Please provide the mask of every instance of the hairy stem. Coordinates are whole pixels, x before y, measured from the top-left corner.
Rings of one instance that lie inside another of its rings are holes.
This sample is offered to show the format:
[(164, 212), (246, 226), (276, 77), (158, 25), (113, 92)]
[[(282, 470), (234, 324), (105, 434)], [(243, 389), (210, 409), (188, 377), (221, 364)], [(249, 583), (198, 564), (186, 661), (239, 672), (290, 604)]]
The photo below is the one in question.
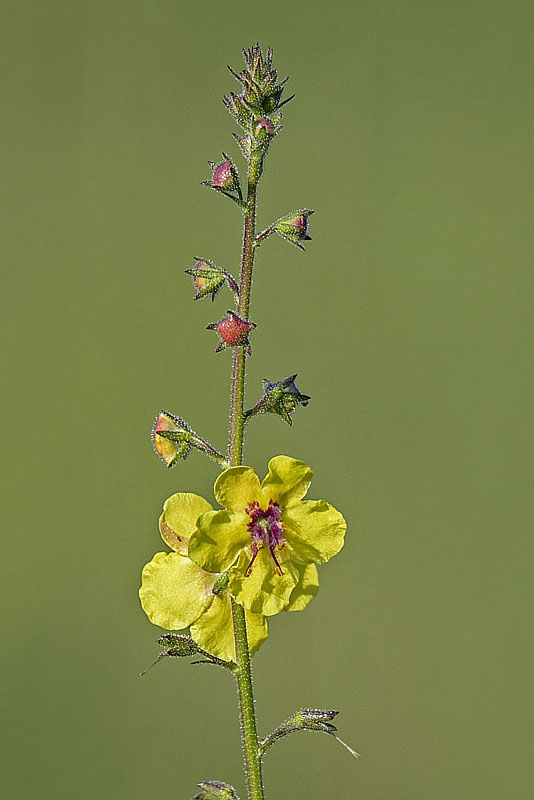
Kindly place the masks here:
[[(238, 686), (239, 711), (244, 760), (244, 766), (249, 800), (264, 800), (260, 755), (255, 713), (250, 654), (248, 644), (246, 622), (244, 609), (232, 599), (232, 608), (237, 667), (235, 672)], [(243, 239), (241, 272), (237, 313), (243, 319), (248, 320), (253, 269), (256, 207), (256, 192), (262, 166), (262, 157), (253, 151), (248, 160), (248, 187)], [(246, 354), (244, 347), (235, 347), (233, 357), (231, 402), (230, 415), (230, 431), (228, 447), (228, 460), (232, 466), (240, 465), (243, 461), (245, 373)]]
[(248, 646), (245, 613), (243, 607), (232, 600), (232, 609), (237, 662), (236, 676), (238, 688), (239, 711), (244, 760), (244, 769), (246, 778), (249, 800), (264, 800), (261, 761), (255, 714), (254, 697), (251, 667), (251, 660)]
[[(249, 159), (248, 172), (248, 191), (244, 226), (241, 271), (237, 313), (243, 319), (248, 320), (254, 258), (254, 249), (257, 185), (260, 175), (260, 160), (254, 153)], [(232, 384), (230, 419), (230, 431), (228, 451), (228, 460), (232, 466), (241, 464), (243, 456), (244, 424), (245, 361), (247, 356), (243, 347), (235, 347), (233, 355)]]

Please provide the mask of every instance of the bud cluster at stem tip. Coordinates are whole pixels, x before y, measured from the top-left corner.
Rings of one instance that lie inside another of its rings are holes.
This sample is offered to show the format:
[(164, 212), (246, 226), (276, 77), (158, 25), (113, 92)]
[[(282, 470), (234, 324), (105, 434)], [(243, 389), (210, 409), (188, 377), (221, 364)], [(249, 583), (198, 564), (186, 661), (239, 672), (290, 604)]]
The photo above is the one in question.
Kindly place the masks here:
[(272, 68), (273, 53), (270, 47), (263, 55), (259, 43), (248, 50), (242, 50), (246, 67), (239, 73), (228, 67), (233, 76), (242, 84), (242, 91), (238, 94), (232, 92), (223, 98), (223, 102), (233, 117), (246, 132), (246, 137), (236, 137), (246, 158), (251, 155), (251, 149), (257, 147), (264, 149), (269, 146), (270, 141), (280, 130), (281, 115), (279, 109), (294, 96), (281, 100), (284, 86), (288, 78), (278, 81), (277, 71)]

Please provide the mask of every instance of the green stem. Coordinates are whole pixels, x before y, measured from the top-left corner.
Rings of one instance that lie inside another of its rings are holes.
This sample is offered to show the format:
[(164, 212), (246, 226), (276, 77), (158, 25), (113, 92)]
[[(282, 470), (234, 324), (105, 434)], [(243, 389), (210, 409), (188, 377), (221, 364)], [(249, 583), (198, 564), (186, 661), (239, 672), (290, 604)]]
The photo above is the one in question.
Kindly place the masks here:
[[(249, 800), (264, 800), (261, 760), (255, 713), (250, 653), (248, 645), (245, 612), (241, 606), (232, 600), (232, 608), (236, 657), (235, 675), (237, 680), (240, 723), (244, 758), (244, 766)], [(243, 319), (248, 320), (254, 256), (254, 248), (257, 184), (261, 174), (262, 164), (262, 157), (253, 152), (248, 163), (248, 190), (244, 226), (241, 273), (237, 313)], [(233, 357), (231, 402), (230, 415), (230, 431), (228, 449), (228, 460), (232, 466), (240, 465), (243, 461), (245, 373), (246, 352), (243, 347), (235, 347)]]
[[(237, 312), (242, 319), (248, 320), (254, 258), (254, 249), (257, 184), (261, 173), (260, 169), (261, 159), (254, 155), (249, 159), (248, 176), (248, 191), (244, 226), (240, 285)], [(228, 453), (228, 459), (231, 465), (241, 465), (243, 456), (244, 430), (244, 412), (245, 368), (246, 354), (243, 347), (235, 347), (233, 357), (231, 407), (230, 412), (230, 431)]]
[(249, 800), (264, 800), (261, 760), (255, 714), (254, 695), (252, 679), (251, 662), (248, 645), (245, 615), (244, 608), (232, 600), (232, 608), (237, 661), (237, 666), (235, 673), (237, 681), (240, 723), (243, 747), (244, 765)]

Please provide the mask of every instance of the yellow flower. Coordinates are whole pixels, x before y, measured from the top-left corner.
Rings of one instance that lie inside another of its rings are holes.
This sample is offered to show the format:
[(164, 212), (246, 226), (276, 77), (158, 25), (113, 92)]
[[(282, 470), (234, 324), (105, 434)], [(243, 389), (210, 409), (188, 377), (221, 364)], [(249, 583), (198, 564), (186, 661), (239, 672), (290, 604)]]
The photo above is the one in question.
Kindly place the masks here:
[(196, 529), (189, 541), (189, 556), (199, 567), (210, 572), (229, 572), (228, 588), (234, 599), (252, 613), (270, 616), (284, 610), (302, 610), (311, 600), (318, 590), (317, 564), (324, 563), (337, 554), (343, 545), (346, 523), (341, 513), (324, 501), (303, 500), (310, 485), (313, 472), (304, 462), (285, 456), (278, 456), (270, 460), (268, 474), (261, 484), (253, 469), (246, 466), (231, 467), (218, 476), (214, 488), (215, 498), (224, 510), (207, 510), (199, 516)]
[[(139, 593), (141, 604), (151, 622), (168, 630), (178, 630), (189, 627), (192, 638), (204, 650), (221, 659), (236, 661), (232, 620), (231, 599), (227, 589), (216, 582), (219, 576), (217, 571), (211, 572), (205, 570), (189, 559), (187, 555), (189, 538), (195, 530), (198, 517), (212, 509), (211, 505), (200, 496), (190, 493), (176, 493), (166, 500), (159, 522), (160, 531), (163, 539), (173, 552), (158, 552), (144, 568), (142, 574), (142, 583)], [(246, 612), (249, 646), (252, 654), (257, 651), (268, 635), (268, 622), (262, 614)]]

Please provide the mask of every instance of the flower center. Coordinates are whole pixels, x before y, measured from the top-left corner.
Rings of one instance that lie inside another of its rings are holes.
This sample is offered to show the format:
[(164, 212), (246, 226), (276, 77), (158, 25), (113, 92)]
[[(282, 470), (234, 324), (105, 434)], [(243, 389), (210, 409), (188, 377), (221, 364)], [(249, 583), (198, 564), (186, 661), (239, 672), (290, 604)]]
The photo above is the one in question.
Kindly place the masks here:
[(251, 535), (252, 558), (245, 572), (245, 578), (250, 575), (255, 560), (260, 549), (266, 546), (269, 550), (270, 557), (274, 564), (274, 572), (279, 575), (284, 574), (274, 551), (282, 549), (285, 543), (283, 535), (284, 528), (281, 519), (281, 512), (278, 504), (270, 500), (267, 509), (263, 510), (257, 502), (253, 502), (245, 509), (250, 519), (246, 527)]

